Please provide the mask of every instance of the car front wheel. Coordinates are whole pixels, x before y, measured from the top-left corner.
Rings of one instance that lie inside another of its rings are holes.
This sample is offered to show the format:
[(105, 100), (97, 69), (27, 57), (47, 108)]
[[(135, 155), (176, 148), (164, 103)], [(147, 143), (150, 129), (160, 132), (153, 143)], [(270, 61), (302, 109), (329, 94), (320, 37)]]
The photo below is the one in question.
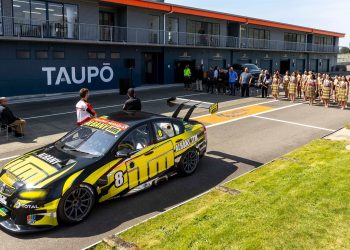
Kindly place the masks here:
[(95, 202), (95, 195), (91, 187), (83, 184), (76, 187), (72, 188), (66, 192), (59, 203), (58, 212), (59, 217), (62, 222), (71, 224), (73, 223), (77, 223), (84, 220), (88, 215), (90, 213)]

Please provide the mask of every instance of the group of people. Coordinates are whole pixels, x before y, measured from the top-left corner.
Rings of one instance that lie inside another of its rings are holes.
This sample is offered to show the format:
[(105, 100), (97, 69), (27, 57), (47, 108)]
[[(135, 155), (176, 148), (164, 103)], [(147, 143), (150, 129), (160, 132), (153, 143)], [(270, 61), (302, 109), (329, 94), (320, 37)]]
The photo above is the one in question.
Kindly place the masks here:
[(349, 79), (345, 76), (335, 76), (333, 77), (328, 74), (314, 73), (311, 71), (306, 71), (302, 74), (298, 72), (292, 72), (291, 74), (287, 71), (283, 77), (277, 70), (271, 78), (269, 71), (263, 70), (259, 76), (258, 84), (262, 89), (262, 97), (268, 97), (269, 89), (270, 87), (273, 98), (278, 99), (280, 94), (280, 90), (283, 89), (284, 97), (289, 99), (291, 102), (295, 102), (296, 98), (302, 99), (312, 105), (319, 99), (327, 109), (331, 102), (337, 103), (341, 109), (347, 108), (347, 104), (349, 93)]
[(244, 96), (249, 97), (249, 88), (253, 82), (253, 76), (249, 73), (248, 69), (244, 69), (244, 70), (239, 76), (239, 72), (232, 67), (227, 68), (229, 69), (220, 68), (216, 66), (215, 68), (210, 67), (208, 71), (203, 71), (203, 65), (197, 66), (193, 75), (189, 66), (190, 65), (186, 65), (184, 72), (184, 85), (186, 90), (204, 91), (204, 84), (206, 87), (206, 92), (215, 93), (219, 94), (220, 93), (235, 95), (241, 89), (241, 96), (244, 97)]
[[(8, 133), (14, 131), (16, 137), (23, 137), (25, 129), (26, 124), (25, 120), (14, 115), (12, 111), (8, 106), (8, 99), (5, 97), (0, 97), (0, 126), (4, 129), (8, 129)], [(89, 90), (86, 88), (82, 88), (79, 93), (81, 99), (77, 102), (76, 106), (77, 124), (79, 126), (91, 119), (97, 117), (97, 113), (96, 112), (88, 101), (89, 95)], [(128, 98), (123, 106), (123, 110), (128, 111), (137, 111), (141, 110), (141, 100), (136, 97), (134, 89), (130, 88), (127, 93)]]
[[(97, 117), (97, 113), (96, 112), (88, 101), (89, 95), (89, 90), (86, 88), (82, 88), (79, 93), (81, 99), (77, 102), (76, 106), (77, 122), (78, 127), (93, 118)], [(123, 110), (126, 111), (140, 111), (142, 107), (141, 101), (138, 97), (137, 99), (135, 92), (133, 88), (129, 88), (127, 94), (128, 99), (125, 102), (123, 106)]]
[(262, 98), (268, 98), (271, 92), (274, 99), (279, 99), (281, 90), (284, 94), (284, 97), (289, 99), (291, 102), (295, 102), (297, 98), (308, 102), (313, 106), (318, 99), (328, 108), (331, 102), (337, 103), (341, 109), (347, 108), (347, 104), (350, 86), (350, 78), (345, 76), (332, 76), (328, 74), (315, 73), (311, 71), (305, 71), (304, 73), (296, 72), (289, 73), (288, 71), (283, 75), (276, 71), (272, 75), (266, 70), (262, 70), (257, 80), (249, 72), (248, 68), (243, 69), (241, 73), (231, 67), (227, 69), (220, 69), (219, 67), (211, 68), (205, 72), (202, 65), (197, 67), (193, 75), (188, 64), (184, 71), (185, 89), (189, 90), (204, 91), (203, 85), (206, 85), (206, 92), (236, 95), (237, 90), (241, 92), (241, 97), (249, 97), (249, 87), (261, 88)]

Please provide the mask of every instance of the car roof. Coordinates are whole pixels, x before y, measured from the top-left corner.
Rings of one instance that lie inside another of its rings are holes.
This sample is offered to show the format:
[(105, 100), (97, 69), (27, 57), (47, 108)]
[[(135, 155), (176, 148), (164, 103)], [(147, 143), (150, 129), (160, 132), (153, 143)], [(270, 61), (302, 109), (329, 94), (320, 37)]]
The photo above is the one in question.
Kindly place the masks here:
[(160, 118), (168, 118), (168, 117), (161, 115), (147, 112), (139, 111), (118, 111), (120, 112), (116, 112), (110, 113), (104, 116), (105, 117), (110, 120), (120, 122), (118, 123), (123, 123), (131, 127), (135, 125), (151, 119)]

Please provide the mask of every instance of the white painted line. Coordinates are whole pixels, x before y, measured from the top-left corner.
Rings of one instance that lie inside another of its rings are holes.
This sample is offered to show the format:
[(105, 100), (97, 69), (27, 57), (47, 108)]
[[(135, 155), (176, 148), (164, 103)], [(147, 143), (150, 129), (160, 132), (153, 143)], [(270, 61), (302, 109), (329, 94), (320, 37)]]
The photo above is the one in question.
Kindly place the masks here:
[(299, 104), (294, 104), (278, 108), (269, 110), (254, 114), (246, 116), (241, 117), (236, 119), (230, 120), (223, 122), (218, 123), (206, 126), (206, 128), (209, 128), (218, 126), (234, 122), (249, 118), (254, 117), (254, 116), (268, 113), (285, 109), (293, 107), (300, 105), (302, 105), (302, 103), (297, 103)]
[(20, 156), (21, 155), (17, 155), (13, 156), (4, 158), (1, 158), (0, 161), (3, 161), (15, 158)]
[[(267, 101), (253, 104), (248, 105), (235, 108), (231, 109), (218, 112), (217, 114), (225, 113), (225, 112), (237, 110), (250, 107), (260, 105), (271, 103), (278, 102), (278, 100), (269, 100), (271, 101)], [(190, 119), (196, 119), (204, 117), (207, 117), (211, 115), (212, 114), (205, 114), (207, 115), (203, 115), (192, 118)], [(220, 106), (219, 107), (220, 109)]]
[[(30, 117), (24, 118), (22, 119), (28, 120), (42, 118), (57, 116), (76, 113), (75, 112), (77, 111), (68, 111), (70, 112), (65, 112), (52, 114), (37, 116)], [(123, 106), (125, 104), (120, 104), (116, 105), (114, 105), (99, 107), (93, 109), (97, 110), (111, 108)], [(168, 99), (172, 97), (165, 97), (167, 98), (162, 98), (150, 100), (142, 101), (142, 103), (147, 103), (161, 101)], [(204, 95), (208, 93), (197, 93), (195, 94), (191, 94), (180, 96), (181, 97), (187, 97), (191, 96)]]
[(254, 117), (267, 120), (272, 121), (283, 123), (294, 125), (305, 127), (321, 130), (327, 131), (330, 132), (335, 132), (336, 130), (329, 129), (315, 126), (304, 124), (293, 122), (282, 120), (271, 118), (263, 117), (258, 115), (254, 115), (256, 116), (252, 116)]

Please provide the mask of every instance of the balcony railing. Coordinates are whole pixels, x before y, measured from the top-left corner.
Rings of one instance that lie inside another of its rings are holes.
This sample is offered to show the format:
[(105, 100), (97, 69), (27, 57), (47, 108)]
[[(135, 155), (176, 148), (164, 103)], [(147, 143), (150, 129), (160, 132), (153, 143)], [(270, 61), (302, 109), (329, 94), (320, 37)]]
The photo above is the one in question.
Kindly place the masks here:
[(0, 35), (6, 36), (17, 37), (43, 38), (60, 39), (66, 39), (84, 41), (92, 41), (129, 44), (152, 45), (182, 46), (199, 47), (228, 48), (269, 50), (311, 52), (321, 52), (336, 53), (340, 50), (338, 46), (332, 46), (289, 42), (274, 40), (269, 40), (242, 38), (228, 36), (180, 32), (168, 31), (158, 30), (147, 29), (127, 27), (110, 26), (90, 24), (29, 20), (22, 20), (9, 17), (3, 17), (0, 26)]

